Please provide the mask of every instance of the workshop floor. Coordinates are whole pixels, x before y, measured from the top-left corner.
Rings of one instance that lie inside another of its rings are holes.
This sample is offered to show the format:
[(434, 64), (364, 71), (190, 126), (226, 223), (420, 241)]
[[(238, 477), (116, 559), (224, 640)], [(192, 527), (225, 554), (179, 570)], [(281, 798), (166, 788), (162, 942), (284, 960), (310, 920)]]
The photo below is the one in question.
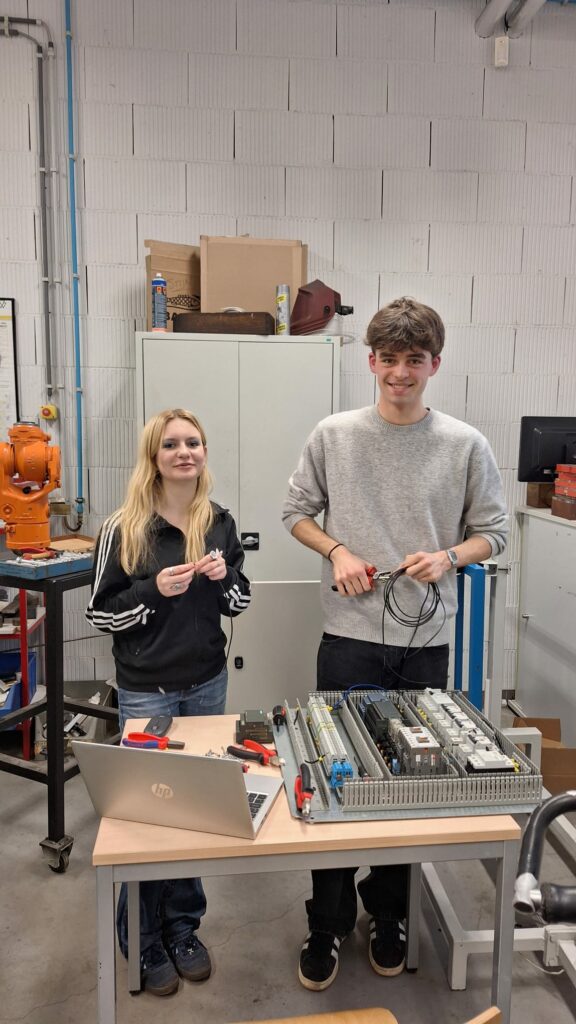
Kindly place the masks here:
[[(490, 958), (484, 954), (470, 957), (467, 991), (451, 992), (446, 984), (441, 939), (422, 922), (420, 970), (391, 979), (378, 978), (369, 965), (366, 949), (367, 919), (361, 915), (355, 934), (342, 948), (339, 977), (325, 993), (309, 993), (301, 987), (295, 975), (299, 949), (305, 934), (304, 900), (310, 889), (308, 872), (207, 879), (208, 911), (200, 932), (215, 961), (211, 980), (201, 985), (182, 983), (178, 994), (163, 1000), (144, 994), (131, 998), (126, 989), (126, 962), (121, 961), (118, 972), (118, 1024), (157, 1024), (158, 1019), (173, 1024), (209, 1021), (213, 1024), (347, 1008), (382, 1006), (392, 1009), (401, 1024), (460, 1023), (490, 1004)], [(89, 861), (98, 823), (82, 781), (78, 776), (66, 784), (66, 831), (75, 837), (68, 873), (57, 875), (42, 860), (38, 843), (46, 834), (46, 791), (41, 785), (5, 773), (0, 775), (0, 950), (0, 1024), (97, 1024), (95, 878)], [(544, 974), (535, 954), (514, 955), (512, 1024), (539, 1024), (547, 1020), (567, 1024), (576, 1018), (576, 993), (564, 975)], [(494, 890), (481, 864), (444, 865), (442, 875), (466, 927), (490, 927)], [(559, 882), (573, 881), (567, 868), (549, 851), (542, 878)]]

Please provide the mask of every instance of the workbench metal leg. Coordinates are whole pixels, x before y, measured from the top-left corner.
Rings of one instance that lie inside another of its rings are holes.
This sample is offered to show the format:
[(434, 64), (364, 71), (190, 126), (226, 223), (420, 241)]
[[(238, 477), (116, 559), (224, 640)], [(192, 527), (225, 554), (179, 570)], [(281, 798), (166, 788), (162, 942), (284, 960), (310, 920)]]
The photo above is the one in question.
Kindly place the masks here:
[(468, 956), (470, 951), (465, 940), (466, 936), (446, 891), (433, 864), (427, 863), (423, 865), (424, 888), (433, 910), (436, 923), (440, 928), (447, 944), (448, 955), (447, 976), (448, 983), (451, 990), (458, 991), (466, 989)]
[(418, 969), (419, 959), (419, 946), (420, 914), (422, 887), (422, 869), (420, 864), (411, 864), (409, 872), (409, 882), (407, 920), (406, 969), (414, 971)]
[(512, 977), (512, 968), (515, 918), (512, 908), (514, 888), (519, 852), (519, 842), (504, 842), (503, 847), (503, 857), (497, 861), (495, 920), (492, 985), (492, 1004), (498, 1006), (502, 1014), (503, 1024), (510, 1024)]
[(140, 954), (140, 906), (139, 901), (140, 887), (139, 882), (128, 882), (127, 886), (128, 894), (127, 902), (128, 922), (128, 988), (131, 993), (138, 993), (141, 989)]
[(116, 1014), (115, 944), (115, 911), (113, 873), (112, 867), (98, 867), (96, 871), (98, 960), (98, 1024), (115, 1024)]

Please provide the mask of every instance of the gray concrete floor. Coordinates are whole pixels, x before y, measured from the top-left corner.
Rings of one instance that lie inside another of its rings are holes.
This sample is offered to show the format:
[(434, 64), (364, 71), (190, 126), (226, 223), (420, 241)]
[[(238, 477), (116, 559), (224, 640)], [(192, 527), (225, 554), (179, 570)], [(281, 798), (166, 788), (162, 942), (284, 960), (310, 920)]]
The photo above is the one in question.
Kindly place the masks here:
[[(390, 979), (379, 978), (372, 970), (367, 959), (367, 918), (361, 915), (354, 935), (342, 946), (339, 976), (324, 993), (309, 993), (301, 987), (295, 975), (299, 949), (306, 932), (304, 900), (309, 891), (308, 872), (207, 879), (208, 910), (200, 934), (210, 949), (215, 967), (210, 981), (197, 986), (182, 982), (178, 994), (165, 999), (127, 994), (125, 961), (118, 966), (118, 1024), (147, 1024), (209, 1021), (213, 1024), (357, 1007), (384, 1006), (393, 1011), (401, 1024), (459, 1024), (490, 1005), (491, 958), (485, 954), (470, 957), (466, 992), (450, 992), (444, 974), (444, 950), (436, 928), (422, 922), (420, 964), (417, 973)], [(98, 825), (81, 778), (66, 783), (66, 831), (75, 837), (68, 873), (58, 876), (43, 862), (38, 844), (47, 832), (46, 791), (42, 785), (2, 773), (0, 777), (0, 928), (0, 1024), (97, 1024), (96, 967), (95, 879), (90, 856)], [(576, 993), (564, 975), (543, 974), (536, 954), (514, 955), (512, 1024), (536, 1024), (547, 1020), (567, 1024), (576, 1018)], [(441, 873), (464, 925), (471, 928), (490, 928), (495, 891), (483, 866), (474, 863), (445, 865)], [(572, 875), (551, 850), (546, 855), (542, 879), (572, 883)]]

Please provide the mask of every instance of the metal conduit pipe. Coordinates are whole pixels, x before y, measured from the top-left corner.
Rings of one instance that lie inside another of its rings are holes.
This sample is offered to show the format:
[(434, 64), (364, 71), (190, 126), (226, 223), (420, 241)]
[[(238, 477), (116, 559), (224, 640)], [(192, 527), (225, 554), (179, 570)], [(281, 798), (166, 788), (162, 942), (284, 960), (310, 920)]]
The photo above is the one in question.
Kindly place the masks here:
[(477, 35), (483, 38), (488, 38), (492, 36), (498, 24), (504, 17), (508, 8), (510, 7), (511, 0), (489, 0), (486, 6), (477, 19), (475, 23), (475, 30)]
[(520, 36), (536, 14), (545, 4), (546, 0), (520, 0), (520, 2), (512, 8), (510, 8), (510, 13), (505, 14), (505, 25), (508, 33), (512, 38)]

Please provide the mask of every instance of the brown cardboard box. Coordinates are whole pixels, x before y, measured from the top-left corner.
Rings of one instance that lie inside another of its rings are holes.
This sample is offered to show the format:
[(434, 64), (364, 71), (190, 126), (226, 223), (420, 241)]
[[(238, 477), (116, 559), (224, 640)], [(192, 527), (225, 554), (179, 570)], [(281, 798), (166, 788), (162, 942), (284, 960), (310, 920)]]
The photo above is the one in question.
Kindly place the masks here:
[(171, 316), (176, 313), (200, 310), (200, 247), (145, 239), (144, 245), (151, 251), (146, 257), (147, 295), (147, 330), (151, 330), (151, 279), (160, 272), (167, 281), (168, 331), (172, 330)]
[(227, 307), (239, 307), (247, 311), (258, 312), (266, 311), (275, 317), (275, 304), (276, 288), (277, 284), (289, 284), (292, 308), (299, 289), (307, 280), (307, 246), (296, 240), (217, 236), (200, 236), (201, 265), (201, 309), (203, 313), (217, 312)]
[(524, 726), (537, 728), (542, 734), (542, 751), (541, 768), (545, 787), (551, 794), (555, 795), (576, 787), (576, 748), (566, 748), (561, 741), (561, 721), (557, 718), (549, 718), (529, 717), (523, 718), (515, 717), (513, 723), (514, 727)]
[(553, 495), (554, 495), (554, 483), (527, 483), (527, 494), (526, 503), (529, 507), (544, 508), (550, 508)]

